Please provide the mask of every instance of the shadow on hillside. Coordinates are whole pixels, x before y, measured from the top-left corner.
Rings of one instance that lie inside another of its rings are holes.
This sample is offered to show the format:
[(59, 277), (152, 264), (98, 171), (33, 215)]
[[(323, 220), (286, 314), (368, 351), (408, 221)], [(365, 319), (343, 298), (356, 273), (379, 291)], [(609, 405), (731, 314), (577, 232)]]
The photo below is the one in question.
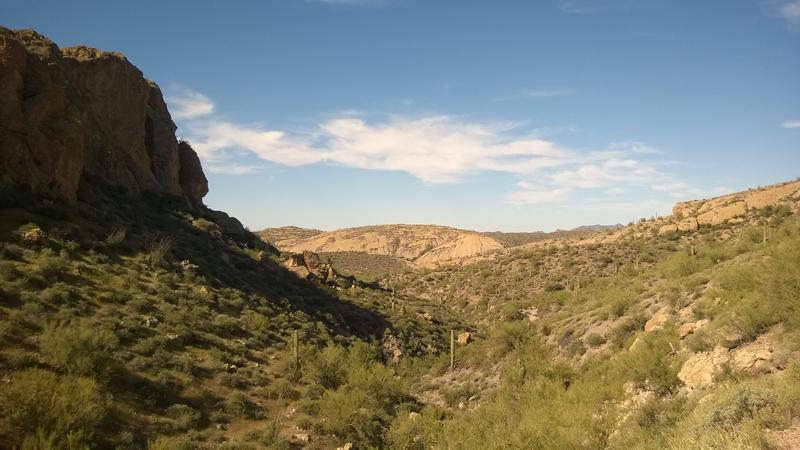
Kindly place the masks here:
[[(238, 221), (222, 213), (205, 208), (192, 210), (179, 200), (161, 197), (138, 202), (102, 202), (119, 205), (112, 211), (106, 210), (101, 213), (106, 216), (113, 214), (115, 221), (128, 226), (135, 247), (146, 247), (148, 239), (158, 235), (176, 238), (171, 252), (176, 262), (187, 260), (198, 267), (197, 272), (205, 277), (213, 287), (234, 289), (244, 293), (265, 298), (273, 305), (304, 313), (314, 322), (322, 322), (335, 335), (351, 335), (364, 339), (379, 338), (390, 324), (384, 317), (373, 311), (339, 298), (333, 288), (302, 279), (273, 260), (271, 256), (277, 255), (277, 250), (244, 228)], [(140, 238), (140, 242), (135, 242), (136, 236)]]
[[(186, 260), (197, 267), (197, 272), (206, 278), (210, 285), (223, 291), (227, 288), (239, 291), (252, 300), (252, 296), (262, 298), (282, 312), (296, 311), (308, 316), (303, 322), (321, 322), (335, 335), (353, 336), (364, 339), (379, 338), (390, 325), (384, 317), (373, 311), (339, 298), (333, 288), (301, 279), (273, 260), (278, 251), (247, 230), (234, 218), (206, 208), (193, 208), (180, 198), (157, 195), (134, 199), (112, 186), (101, 186), (98, 180), (81, 184), (80, 200), (78, 207), (70, 207), (34, 196), (23, 190), (4, 191), (0, 208), (14, 213), (4, 226), (8, 232), (25, 223), (35, 222), (58, 235), (63, 242), (74, 241), (87, 248), (106, 255), (108, 264), (119, 264), (121, 256), (133, 257), (147, 251), (148, 247), (155, 239), (169, 237), (175, 240), (170, 252), (171, 270), (181, 270), (179, 262)], [(123, 228), (127, 231), (124, 243), (112, 251), (103, 243), (112, 232)], [(76, 285), (87, 285), (87, 280), (73, 280)], [(224, 308), (226, 298), (221, 298), (218, 307)], [(240, 294), (230, 292), (235, 297)]]

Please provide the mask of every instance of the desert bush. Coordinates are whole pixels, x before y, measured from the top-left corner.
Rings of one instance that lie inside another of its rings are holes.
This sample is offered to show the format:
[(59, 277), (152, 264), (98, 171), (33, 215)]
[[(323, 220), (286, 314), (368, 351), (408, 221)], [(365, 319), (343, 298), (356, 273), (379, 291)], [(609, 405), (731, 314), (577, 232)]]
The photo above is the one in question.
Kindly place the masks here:
[(606, 343), (606, 341), (605, 337), (600, 334), (594, 333), (587, 335), (585, 339), (586, 343), (593, 347), (597, 347)]
[(67, 274), (69, 266), (66, 260), (59, 257), (53, 256), (45, 256), (36, 261), (36, 262), (31, 269), (31, 273), (35, 276), (40, 277), (46, 281), (51, 283), (62, 279)]
[(255, 311), (247, 310), (242, 315), (240, 319), (245, 329), (253, 333), (263, 333), (267, 328), (269, 322), (266, 316)]
[(186, 405), (180, 404), (176, 404), (167, 408), (165, 412), (168, 417), (172, 419), (180, 430), (185, 431), (197, 427), (200, 423), (202, 419), (202, 414), (196, 410)]
[(304, 375), (308, 381), (318, 384), (327, 389), (336, 389), (345, 382), (348, 369), (347, 364), (347, 352), (341, 347), (333, 345), (328, 345), (310, 358), (307, 364), (304, 368)]
[(19, 261), (23, 258), (25, 250), (21, 247), (15, 244), (3, 242), (4, 243), (0, 243), (0, 259), (9, 260), (15, 260)]
[(675, 253), (662, 262), (659, 267), (662, 274), (668, 278), (674, 278), (685, 277), (693, 274), (705, 269), (711, 265), (711, 262), (708, 258), (697, 255), (691, 255), (683, 250)]
[(614, 361), (614, 367), (611, 372), (620, 379), (627, 379), (635, 382), (649, 390), (663, 394), (673, 391), (679, 383), (677, 374), (683, 361), (673, 354), (674, 349), (673, 342), (678, 342), (677, 336), (672, 329), (654, 331), (639, 336), (640, 342), (627, 352), (619, 354)]
[[(93, 436), (105, 414), (105, 402), (97, 389), (95, 381), (87, 378), (71, 376), (59, 376), (55, 373), (40, 369), (29, 369), (12, 374), (10, 383), (6, 384), (0, 392), (0, 436), (6, 436), (7, 444), (27, 442), (23, 446), (29, 448), (83, 448), (91, 442)], [(68, 443), (66, 446), (36, 447), (37, 444), (44, 444), (49, 442)]]
[(39, 343), (42, 353), (53, 366), (71, 373), (87, 375), (92, 374), (101, 375), (106, 373), (113, 359), (112, 353), (117, 346), (118, 340), (114, 333), (105, 328), (87, 320), (82, 320), (61, 324), (51, 323), (46, 325), (40, 338)]
[(115, 229), (106, 237), (104, 241), (107, 246), (111, 247), (115, 247), (121, 244), (125, 240), (127, 232), (127, 228), (123, 227), (120, 227)]
[(235, 391), (228, 396), (223, 402), (222, 407), (224, 412), (238, 418), (253, 419), (257, 419), (259, 415), (257, 406), (249, 400), (247, 396), (241, 392)]

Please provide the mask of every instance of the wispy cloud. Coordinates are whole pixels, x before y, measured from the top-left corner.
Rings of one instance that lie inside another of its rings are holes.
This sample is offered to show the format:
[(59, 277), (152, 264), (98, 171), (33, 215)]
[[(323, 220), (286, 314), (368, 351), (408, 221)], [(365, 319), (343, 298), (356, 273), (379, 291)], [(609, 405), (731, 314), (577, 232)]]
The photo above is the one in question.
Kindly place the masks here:
[(782, 127), (784, 128), (791, 129), (796, 129), (800, 128), (800, 119), (795, 119), (793, 120), (788, 120), (782, 123)]
[(563, 89), (526, 89), (507, 95), (500, 96), (495, 99), (497, 101), (509, 101), (540, 98), (562, 97), (571, 95), (570, 91)]
[(166, 99), (170, 106), (171, 114), (173, 118), (178, 120), (191, 119), (195, 119), (201, 117), (210, 115), (214, 113), (214, 104), (209, 98), (202, 94), (197, 92), (185, 89), (179, 89), (176, 95)]
[[(588, 190), (599, 194), (616, 195), (633, 188), (647, 189), (674, 197), (684, 197), (699, 191), (686, 183), (679, 181), (664, 170), (663, 153), (645, 143), (633, 141), (612, 143), (602, 150), (578, 151), (564, 148), (551, 141), (537, 137), (517, 123), (470, 121), (447, 115), (416, 117), (396, 116), (380, 121), (369, 121), (366, 113), (346, 111), (322, 120), (305, 131), (289, 131), (269, 129), (258, 124), (233, 123), (213, 113), (189, 114), (181, 109), (181, 127), (210, 172), (233, 175), (251, 173), (261, 169), (260, 165), (240, 163), (255, 156), (258, 160), (288, 166), (329, 164), (362, 169), (404, 172), (430, 185), (460, 182), (473, 175), (485, 172), (499, 172), (513, 175), (518, 181), (514, 190), (504, 197), (508, 203), (519, 205), (552, 203), (562, 201), (575, 191)], [(170, 100), (181, 108), (197, 99), (210, 100), (198, 93), (188, 91)], [(204, 110), (213, 112), (213, 104)]]
[(786, 2), (781, 5), (778, 10), (781, 16), (785, 18), (789, 23), (792, 27), (796, 27), (800, 30), (800, 0), (791, 0), (793, 1)]

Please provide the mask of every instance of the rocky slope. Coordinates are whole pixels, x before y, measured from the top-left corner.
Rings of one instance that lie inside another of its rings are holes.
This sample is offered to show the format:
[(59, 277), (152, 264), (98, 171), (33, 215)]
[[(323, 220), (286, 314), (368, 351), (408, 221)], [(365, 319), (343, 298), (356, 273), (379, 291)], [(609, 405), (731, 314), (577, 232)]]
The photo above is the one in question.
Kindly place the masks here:
[(4, 184), (23, 185), (33, 192), (74, 205), (85, 182), (118, 187), (131, 196), (156, 193), (181, 197), (198, 206), (209, 189), (196, 154), (188, 144), (177, 141), (173, 122), (157, 85), (143, 77), (142, 73), (122, 55), (81, 46), (59, 49), (53, 42), (31, 30), (11, 30), (0, 27), (0, 148), (0, 179)]
[(669, 223), (660, 228), (659, 233), (695, 231), (701, 226), (706, 225), (712, 226), (728, 223), (739, 223), (753, 220), (753, 214), (763, 208), (783, 204), (796, 211), (800, 202), (800, 181), (781, 183), (726, 195), (708, 200), (701, 200), (677, 203), (673, 208), (673, 214)]
[[(381, 225), (345, 229), (315, 234), (305, 238), (284, 240), (284, 246), (277, 245), (281, 250), (297, 253), (308, 251), (319, 253), (342, 252), (363, 252), (368, 254), (389, 256), (412, 262), (419, 267), (429, 267), (456, 262), (481, 254), (502, 249), (503, 245), (499, 241), (475, 232), (460, 230), (442, 226), (424, 225)], [(266, 230), (259, 235), (268, 237), (276, 233), (271, 230)]]

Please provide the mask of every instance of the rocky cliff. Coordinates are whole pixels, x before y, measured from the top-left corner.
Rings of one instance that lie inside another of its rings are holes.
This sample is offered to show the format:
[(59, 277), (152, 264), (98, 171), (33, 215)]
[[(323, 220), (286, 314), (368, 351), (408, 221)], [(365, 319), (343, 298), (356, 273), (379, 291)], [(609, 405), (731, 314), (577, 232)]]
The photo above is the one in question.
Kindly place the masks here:
[(122, 55), (81, 46), (61, 49), (48, 39), (31, 30), (11, 30), (0, 27), (0, 182), (25, 186), (35, 193), (71, 204), (78, 202), (78, 193), (83, 183), (99, 182), (118, 187), (134, 197), (149, 193), (167, 194), (184, 198), (193, 205), (199, 205), (208, 188), (198, 157), (187, 143), (179, 143), (174, 135), (176, 129), (158, 86), (143, 77), (142, 73)]

